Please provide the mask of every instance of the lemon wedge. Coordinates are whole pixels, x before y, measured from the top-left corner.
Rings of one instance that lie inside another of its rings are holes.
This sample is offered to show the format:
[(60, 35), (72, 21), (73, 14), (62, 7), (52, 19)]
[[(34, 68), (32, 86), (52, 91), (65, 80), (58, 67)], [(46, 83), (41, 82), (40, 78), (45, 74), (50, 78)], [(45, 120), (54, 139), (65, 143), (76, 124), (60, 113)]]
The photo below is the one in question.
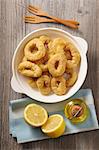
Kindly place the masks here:
[(65, 129), (65, 124), (64, 120), (62, 116), (58, 114), (53, 114), (55, 115), (51, 115), (48, 119), (46, 123), (41, 127), (43, 133), (47, 134), (48, 136), (52, 138), (56, 138), (60, 136), (64, 133)]
[(26, 122), (35, 127), (40, 127), (41, 126), (47, 121), (48, 117), (47, 111), (41, 106), (33, 103), (34, 104), (31, 104), (27, 105), (24, 111), (24, 117), (26, 121)]

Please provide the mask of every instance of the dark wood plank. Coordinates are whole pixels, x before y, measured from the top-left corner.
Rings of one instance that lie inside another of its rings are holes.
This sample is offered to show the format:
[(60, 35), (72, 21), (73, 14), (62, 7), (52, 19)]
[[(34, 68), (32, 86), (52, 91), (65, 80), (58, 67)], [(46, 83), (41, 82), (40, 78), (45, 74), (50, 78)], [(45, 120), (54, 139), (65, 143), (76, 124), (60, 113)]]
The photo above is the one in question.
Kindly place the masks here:
[[(35, 29), (43, 27), (58, 27), (70, 32), (75, 35), (80, 36), (84, 38), (88, 41), (89, 45), (88, 54), (88, 59), (89, 65), (88, 74), (85, 82), (83, 86), (84, 88), (87, 87), (92, 88), (94, 95), (96, 107), (98, 117), (99, 119), (99, 99), (98, 101), (99, 93), (99, 81), (99, 50), (98, 52), (99, 44), (99, 27), (98, 29), (99, 21), (99, 0), (73, 0), (75, 1), (69, 0), (30, 0), (24, 1), (26, 0), (0, 0), (0, 57), (0, 70), (1, 68), (0, 79), (1, 83), (0, 90), (0, 111), (1, 109), (0, 118), (0, 141), (1, 150), (20, 150), (24, 149), (47, 150), (66, 150), (64, 149), (71, 150), (99, 150), (99, 141), (98, 143), (99, 135), (99, 131), (95, 131), (78, 134), (61, 137), (61, 138), (28, 143), (24, 144), (17, 144), (16, 140), (12, 138), (9, 134), (8, 115), (8, 107), (10, 99), (16, 99), (22, 97), (22, 95), (16, 93), (12, 90), (10, 86), (10, 82), (12, 74), (11, 67), (11, 62), (14, 51), (17, 45), (22, 38), (28, 33)], [(62, 25), (56, 24), (39, 24), (37, 25), (25, 24), (23, 20), (23, 16), (28, 13), (26, 10), (26, 6), (30, 3), (39, 6), (51, 14), (65, 19), (69, 19), (76, 18), (80, 23), (80, 29), (76, 31), (70, 29)]]

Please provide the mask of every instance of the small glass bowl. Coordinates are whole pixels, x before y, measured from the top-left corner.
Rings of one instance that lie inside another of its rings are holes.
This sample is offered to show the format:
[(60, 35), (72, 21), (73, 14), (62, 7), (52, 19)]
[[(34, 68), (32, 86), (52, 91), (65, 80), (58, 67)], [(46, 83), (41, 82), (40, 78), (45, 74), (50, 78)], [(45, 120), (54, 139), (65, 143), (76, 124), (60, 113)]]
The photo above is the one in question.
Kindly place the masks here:
[(85, 102), (83, 100), (79, 99), (71, 99), (73, 100), (68, 100), (65, 106), (65, 114), (66, 118), (68, 118), (72, 123), (76, 124), (84, 122), (88, 117), (89, 115), (89, 109)]

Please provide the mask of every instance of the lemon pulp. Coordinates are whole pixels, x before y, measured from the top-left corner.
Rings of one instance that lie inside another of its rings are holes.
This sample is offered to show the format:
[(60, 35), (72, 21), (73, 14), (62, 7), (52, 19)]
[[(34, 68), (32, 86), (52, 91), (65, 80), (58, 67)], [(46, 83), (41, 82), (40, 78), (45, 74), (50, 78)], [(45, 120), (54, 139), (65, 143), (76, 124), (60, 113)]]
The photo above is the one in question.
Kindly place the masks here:
[(51, 115), (48, 119), (46, 123), (43, 125), (41, 129), (42, 129), (42, 133), (43, 132), (48, 135), (48, 136), (52, 138), (56, 138), (60, 136), (64, 133), (65, 129), (65, 124), (64, 120), (62, 116), (58, 114), (54, 114), (56, 115)]
[(24, 111), (24, 117), (27, 122), (28, 123), (33, 126), (38, 127), (43, 125), (47, 120), (48, 116), (47, 112), (42, 106), (35, 104), (31, 104), (27, 105)]

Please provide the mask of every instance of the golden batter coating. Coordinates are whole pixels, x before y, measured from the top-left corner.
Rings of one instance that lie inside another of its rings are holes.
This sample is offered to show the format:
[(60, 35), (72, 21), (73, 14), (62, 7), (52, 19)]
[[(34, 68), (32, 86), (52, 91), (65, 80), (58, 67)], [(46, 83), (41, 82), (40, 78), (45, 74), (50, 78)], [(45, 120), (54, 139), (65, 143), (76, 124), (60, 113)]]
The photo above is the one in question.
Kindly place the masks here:
[(38, 78), (37, 82), (37, 86), (40, 92), (44, 95), (49, 95), (51, 92), (51, 81), (49, 76), (47, 75), (43, 75), (39, 78)]
[(76, 81), (78, 77), (78, 73), (74, 70), (72, 69), (66, 69), (66, 73), (69, 74), (69, 77), (66, 81), (66, 86), (69, 87), (73, 86)]
[(64, 95), (65, 94), (67, 90), (66, 85), (66, 81), (64, 77), (62, 75), (61, 77), (53, 78), (52, 77), (51, 83), (51, 87), (53, 92), (57, 95)]
[(67, 44), (64, 50), (65, 50), (65, 56), (67, 53), (67, 68), (74, 68), (78, 66), (80, 62), (80, 56), (79, 52), (75, 46), (71, 43), (69, 41), (68, 46)]
[(63, 75), (64, 71), (65, 73), (66, 63), (66, 59), (65, 55), (61, 54), (56, 54), (52, 56), (53, 57), (49, 59), (48, 64), (48, 69), (51, 74), (53, 77), (57, 77)]
[(40, 77), (42, 73), (42, 71), (40, 67), (38, 65), (28, 61), (23, 61), (25, 62), (20, 63), (18, 67), (18, 71), (23, 75), (29, 77)]
[[(78, 72), (80, 65), (80, 61), (81, 57), (79, 52), (76, 46), (67, 38), (58, 37), (53, 39), (46, 35), (42, 35), (42, 36), (33, 39), (29, 41), (26, 45), (24, 49), (24, 55), (22, 60), (18, 67), (18, 71), (23, 75), (27, 77), (30, 77), (27, 82), (33, 88), (40, 91), (42, 95), (47, 95), (51, 94), (51, 92), (55, 93), (55, 94), (60, 96), (66, 94), (70, 88), (74, 85), (77, 80), (78, 76)], [(76, 72), (75, 70), (76, 68)]]
[(39, 60), (40, 59), (45, 56), (46, 52), (46, 50), (43, 43), (42, 42), (42, 41), (37, 38), (36, 38), (32, 40), (27, 43), (24, 49), (25, 56), (26, 56), (28, 60), (33, 61)]
[(28, 81), (28, 83), (31, 87), (36, 89), (37, 87), (37, 83), (36, 85), (37, 78), (29, 78)]

